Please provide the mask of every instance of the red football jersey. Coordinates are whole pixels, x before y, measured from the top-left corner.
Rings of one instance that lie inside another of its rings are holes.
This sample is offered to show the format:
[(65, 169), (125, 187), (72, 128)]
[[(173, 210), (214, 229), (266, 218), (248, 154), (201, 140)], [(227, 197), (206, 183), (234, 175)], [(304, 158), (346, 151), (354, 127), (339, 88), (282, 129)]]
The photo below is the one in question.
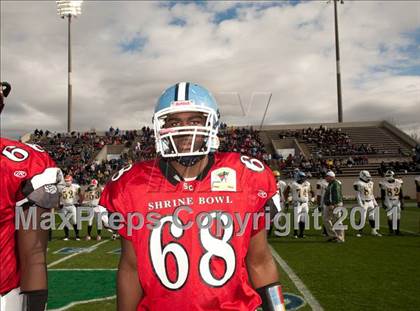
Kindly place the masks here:
[[(236, 153), (217, 153), (209, 156), (209, 163), (202, 173), (193, 181), (184, 181), (170, 165), (163, 158), (126, 167), (116, 174), (105, 188), (99, 203), (111, 212), (119, 212), (125, 220), (124, 227), (119, 230), (121, 235), (132, 242), (138, 261), (138, 275), (143, 291), (143, 297), (136, 310), (255, 310), (261, 303), (259, 295), (255, 292), (250, 283), (246, 266), (246, 257), (251, 237), (265, 227), (266, 216), (264, 212), (267, 201), (276, 193), (276, 183), (270, 169), (259, 161)], [(144, 225), (139, 229), (129, 229), (130, 216), (135, 225)]]
[[(0, 138), (0, 165), (1, 169), (0, 182), (0, 191), (1, 195), (0, 208), (0, 295), (5, 293), (19, 286), (19, 269), (16, 251), (15, 230), (15, 207), (17, 202), (23, 200), (29, 195), (45, 185), (55, 183), (58, 168), (46, 152), (36, 145), (30, 145), (3, 138)], [(42, 201), (41, 195), (37, 192), (36, 197)]]

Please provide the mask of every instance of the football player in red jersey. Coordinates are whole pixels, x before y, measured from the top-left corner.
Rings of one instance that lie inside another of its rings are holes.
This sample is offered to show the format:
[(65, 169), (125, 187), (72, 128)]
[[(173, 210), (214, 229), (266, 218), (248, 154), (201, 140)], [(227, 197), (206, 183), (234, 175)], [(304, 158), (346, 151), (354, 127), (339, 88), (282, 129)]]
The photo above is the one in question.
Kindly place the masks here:
[[(49, 232), (40, 228), (41, 213), (58, 205), (58, 193), (56, 185), (61, 172), (45, 151), (38, 146), (26, 144), (0, 137), (0, 189), (1, 194), (0, 209), (0, 310), (13, 311), (40, 311), (45, 309), (48, 295), (47, 288), (46, 250)], [(15, 228), (15, 218), (23, 215), (16, 215), (15, 206), (22, 206), (24, 218), (28, 220), (28, 213), (35, 209), (35, 213), (27, 229), (21, 224), (19, 229)], [(10, 90), (10, 84), (2, 82), (0, 90), (0, 113), (4, 105), (3, 91), (6, 97)]]
[[(271, 198), (276, 192), (276, 184), (270, 169), (259, 161), (236, 153), (217, 153), (219, 114), (216, 101), (206, 89), (196, 84), (181, 82), (167, 89), (158, 100), (153, 119), (157, 150), (160, 156), (156, 159), (127, 166), (114, 175), (101, 196), (100, 204), (125, 219), (119, 231), (122, 237), (122, 249), (117, 278), (117, 298), (118, 310), (254, 310), (262, 305), (263, 310), (285, 310), (276, 266), (267, 243), (264, 212), (267, 205), (272, 205)], [(216, 224), (224, 224), (223, 230), (215, 230)], [(133, 231), (131, 224), (137, 225)]]

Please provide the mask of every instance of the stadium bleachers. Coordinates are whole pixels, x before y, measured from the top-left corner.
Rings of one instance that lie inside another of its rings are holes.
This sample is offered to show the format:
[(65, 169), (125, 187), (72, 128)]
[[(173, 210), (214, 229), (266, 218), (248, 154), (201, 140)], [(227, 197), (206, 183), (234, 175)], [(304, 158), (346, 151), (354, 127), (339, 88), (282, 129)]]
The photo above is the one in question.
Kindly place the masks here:
[[(417, 143), (400, 130), (386, 122), (375, 122), (343, 123), (265, 126), (260, 130), (256, 130), (251, 127), (229, 127), (224, 123), (220, 129), (221, 151), (240, 152), (264, 161), (273, 169), (281, 169), (285, 176), (292, 176), (293, 169), (298, 168), (306, 171), (316, 178), (320, 172), (332, 169), (340, 176), (345, 177), (355, 176), (362, 170), (369, 170), (372, 175), (379, 175), (388, 168), (392, 168), (401, 174), (413, 174), (420, 171), (419, 163), (415, 163), (413, 149)], [(88, 184), (90, 178), (98, 178), (103, 182), (117, 170), (128, 163), (150, 159), (156, 156), (153, 130), (147, 127), (132, 131), (123, 131), (111, 129), (106, 132), (91, 131), (82, 133), (60, 134), (37, 130), (29, 136), (29, 142), (39, 144), (49, 152), (63, 170), (78, 177), (81, 184)], [(293, 150), (294, 157), (281, 158), (278, 153), (278, 149)], [(308, 135), (308, 129), (313, 129), (324, 128), (321, 134)], [(338, 138), (337, 142), (328, 135)]]
[[(385, 168), (393, 168), (402, 174), (412, 174), (419, 171), (418, 164), (414, 163), (413, 156), (413, 149), (417, 143), (402, 131), (385, 121), (371, 122), (316, 124), (286, 125), (278, 126), (266, 126), (259, 135), (266, 137), (266, 141), (271, 141), (274, 150), (293, 147), (296, 155), (302, 154), (307, 159), (316, 159), (322, 167), (326, 167), (335, 170), (339, 176), (356, 176), (362, 170), (368, 170), (374, 175), (379, 175)], [(321, 127), (334, 130), (328, 133), (332, 133), (338, 137), (346, 137), (349, 141), (337, 143), (328, 138), (321, 141), (312, 137), (308, 132)], [(331, 166), (324, 162), (335, 161), (337, 165)], [(317, 174), (319, 170), (310, 170), (311, 173)], [(294, 167), (289, 167), (286, 171), (290, 171)], [(362, 152), (368, 150), (370, 152)]]
[(411, 154), (411, 146), (395, 137), (390, 131), (382, 127), (369, 126), (367, 127), (354, 127), (342, 128), (343, 132), (347, 133), (351, 139), (355, 144), (369, 144), (377, 150), (376, 156), (383, 156), (387, 157), (391, 155), (397, 157)]

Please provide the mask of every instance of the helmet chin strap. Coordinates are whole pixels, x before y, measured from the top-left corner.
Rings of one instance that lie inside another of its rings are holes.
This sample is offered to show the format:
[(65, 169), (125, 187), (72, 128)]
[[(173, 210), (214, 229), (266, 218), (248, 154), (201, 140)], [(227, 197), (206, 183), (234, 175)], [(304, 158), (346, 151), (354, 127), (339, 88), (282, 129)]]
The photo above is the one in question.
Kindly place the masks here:
[(183, 166), (188, 167), (190, 167), (194, 165), (205, 157), (205, 155), (199, 155), (197, 156), (185, 156), (177, 157), (176, 160), (179, 163)]

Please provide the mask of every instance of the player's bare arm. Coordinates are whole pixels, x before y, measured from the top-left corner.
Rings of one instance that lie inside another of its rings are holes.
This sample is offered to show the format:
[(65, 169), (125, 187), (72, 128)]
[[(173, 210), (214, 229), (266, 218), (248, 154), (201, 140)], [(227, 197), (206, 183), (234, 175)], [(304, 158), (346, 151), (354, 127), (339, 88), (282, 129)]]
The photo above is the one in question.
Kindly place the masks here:
[(138, 278), (137, 269), (137, 260), (135, 252), (131, 242), (123, 238), (122, 237), (121, 242), (122, 250), (118, 268), (117, 281), (117, 305), (119, 311), (127, 311), (136, 310), (138, 304), (142, 297), (142, 289)]
[[(44, 310), (47, 294), (47, 280), (46, 257), (46, 251), (48, 240), (48, 231), (41, 229), (40, 223), (42, 214), (48, 210), (37, 207), (36, 210), (36, 218), (31, 218), (30, 227), (25, 229), (21, 227), (18, 231), (17, 238), (18, 251), (21, 277), (20, 283), (21, 293), (26, 295), (26, 296), (23, 302), (25, 310)], [(25, 217), (28, 217), (28, 208), (24, 210)], [(33, 226), (34, 219), (38, 222)]]
[(260, 296), (262, 301), (262, 307), (264, 311), (275, 310), (283, 310), (284, 307), (281, 286), (279, 282), (279, 276), (276, 264), (272, 256), (268, 243), (266, 230), (262, 230), (251, 238), (247, 256), (246, 259), (249, 276), (252, 284), (257, 292)]
[(258, 288), (273, 283), (277, 282), (279, 280), (277, 267), (274, 261), (271, 253), (269, 247), (267, 240), (266, 230), (262, 230), (251, 238), (248, 253), (246, 258), (249, 275), (254, 288)]

